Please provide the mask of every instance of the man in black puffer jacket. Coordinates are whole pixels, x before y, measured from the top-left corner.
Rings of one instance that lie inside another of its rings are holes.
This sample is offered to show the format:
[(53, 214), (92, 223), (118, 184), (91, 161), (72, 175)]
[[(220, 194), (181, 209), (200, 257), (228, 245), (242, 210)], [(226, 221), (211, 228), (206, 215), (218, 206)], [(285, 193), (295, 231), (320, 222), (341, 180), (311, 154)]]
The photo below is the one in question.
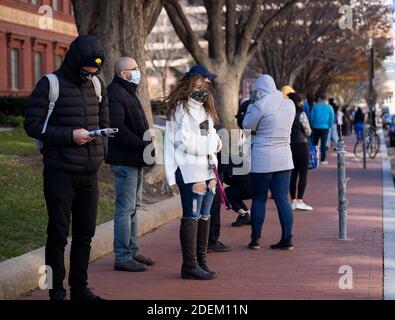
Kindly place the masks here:
[(137, 216), (136, 211), (142, 196), (143, 168), (154, 163), (154, 150), (151, 137), (148, 131), (149, 127), (143, 108), (136, 94), (137, 87), (140, 82), (140, 72), (135, 59), (124, 57), (117, 60), (115, 64), (115, 77), (108, 88), (109, 108), (111, 126), (119, 129), (118, 133), (109, 143), (109, 154), (107, 161), (110, 165), (115, 179), (116, 203), (114, 223), (114, 243), (115, 263), (114, 270), (132, 272), (145, 271), (147, 267), (154, 264), (155, 261), (140, 254), (137, 239)]
[(72, 244), (71, 248), (69, 284), (71, 289), (71, 300), (97, 300), (101, 298), (93, 294), (87, 286), (87, 274), (92, 238), (95, 232), (98, 200), (98, 185), (97, 172), (105, 156), (106, 142), (103, 137), (94, 138), (88, 137), (88, 131), (109, 127), (108, 103), (104, 84), (100, 80), (102, 87), (102, 102), (98, 100), (92, 81), (93, 76), (99, 73), (105, 58), (103, 48), (94, 36), (79, 36), (73, 41), (62, 65), (55, 73), (59, 80), (59, 96), (45, 133), (41, 134), (48, 110), (49, 98), (49, 81), (45, 76), (38, 83), (32, 94), (25, 118), (25, 129), (29, 136), (43, 141), (44, 181), (44, 192), (49, 216), (45, 257), (46, 263), (53, 271), (53, 285), (49, 292), (51, 300), (64, 300), (66, 292), (62, 284), (65, 276), (64, 249), (67, 244), (71, 212), (72, 214)]

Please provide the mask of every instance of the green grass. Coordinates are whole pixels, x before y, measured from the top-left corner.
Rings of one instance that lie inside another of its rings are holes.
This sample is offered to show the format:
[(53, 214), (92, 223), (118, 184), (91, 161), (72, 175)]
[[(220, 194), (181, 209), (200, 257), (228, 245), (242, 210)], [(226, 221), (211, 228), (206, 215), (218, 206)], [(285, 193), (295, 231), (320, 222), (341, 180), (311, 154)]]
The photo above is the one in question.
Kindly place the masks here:
[[(45, 245), (47, 221), (47, 215), (42, 188), (43, 182), (41, 157), (34, 147), (33, 140), (27, 136), (21, 128), (10, 132), (0, 133), (0, 261), (21, 255), (27, 252)], [(98, 223), (102, 223), (112, 219), (114, 210), (113, 189), (112, 179), (100, 179), (100, 191), (101, 195), (99, 203)]]

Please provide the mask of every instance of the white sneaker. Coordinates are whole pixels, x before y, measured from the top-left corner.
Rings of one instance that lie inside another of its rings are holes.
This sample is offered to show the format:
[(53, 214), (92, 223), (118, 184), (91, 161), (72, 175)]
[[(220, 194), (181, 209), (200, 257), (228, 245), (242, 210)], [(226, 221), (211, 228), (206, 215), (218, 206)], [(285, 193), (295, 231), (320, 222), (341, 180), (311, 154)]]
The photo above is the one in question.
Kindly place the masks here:
[(323, 165), (327, 165), (330, 163), (327, 161), (323, 161), (319, 164)]
[(299, 203), (300, 202), (296, 203), (296, 210), (308, 211), (312, 211), (313, 209), (312, 207), (304, 203), (305, 202)]
[(293, 211), (296, 210), (296, 200), (295, 200), (291, 202), (291, 206)]

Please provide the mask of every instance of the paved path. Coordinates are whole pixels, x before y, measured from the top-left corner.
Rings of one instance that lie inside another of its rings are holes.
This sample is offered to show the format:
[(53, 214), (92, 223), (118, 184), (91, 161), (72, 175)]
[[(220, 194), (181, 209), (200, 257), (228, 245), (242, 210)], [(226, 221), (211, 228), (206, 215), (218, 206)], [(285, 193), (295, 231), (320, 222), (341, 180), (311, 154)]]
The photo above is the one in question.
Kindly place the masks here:
[[(206, 300), (229, 299), (383, 299), (383, 254), (382, 183), (381, 160), (369, 162), (369, 170), (364, 171), (358, 163), (348, 161), (347, 165), (349, 209), (348, 226), (350, 241), (338, 241), (337, 186), (336, 153), (332, 153), (329, 160), (331, 164), (311, 172), (305, 201), (315, 207), (314, 213), (296, 213), (294, 233), (295, 250), (288, 252), (270, 251), (269, 245), (279, 240), (280, 230), (277, 214), (272, 199), (268, 204), (267, 219), (264, 226), (264, 235), (261, 251), (254, 251), (247, 249), (250, 231), (249, 227), (233, 228), (229, 225), (236, 218), (232, 212), (223, 210), (222, 215), (223, 224), (221, 241), (233, 246), (233, 252), (209, 254), (209, 265), (220, 275), (213, 281), (196, 281), (180, 279), (180, 248), (178, 238), (179, 222), (173, 222), (143, 237), (140, 241), (142, 253), (151, 256), (157, 260), (157, 265), (142, 273), (125, 273), (113, 271), (113, 253), (105, 256), (90, 266), (90, 286), (99, 294), (108, 299), (202, 299)], [(345, 265), (351, 267), (353, 272), (353, 290), (343, 290), (339, 289), (339, 268)], [(43, 291), (36, 291), (27, 299), (46, 299), (47, 293)], [(352, 139), (349, 143), (351, 151)]]

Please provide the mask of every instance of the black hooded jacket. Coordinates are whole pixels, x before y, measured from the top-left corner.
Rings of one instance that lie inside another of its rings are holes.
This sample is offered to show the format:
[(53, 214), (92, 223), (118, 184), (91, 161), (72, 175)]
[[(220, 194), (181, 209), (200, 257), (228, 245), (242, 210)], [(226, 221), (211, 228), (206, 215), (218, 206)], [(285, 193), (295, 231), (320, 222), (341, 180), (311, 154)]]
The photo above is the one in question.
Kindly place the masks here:
[(109, 153), (106, 162), (112, 165), (120, 165), (138, 167), (145, 167), (154, 164), (144, 162), (144, 150), (148, 145), (151, 156), (155, 157), (155, 151), (153, 145), (149, 146), (153, 140), (144, 141), (144, 134), (150, 129), (142, 106), (136, 95), (137, 85), (133, 84), (118, 76), (115, 76), (112, 82), (107, 89), (108, 93), (110, 119), (111, 127), (120, 129), (113, 139), (109, 140)]
[(108, 103), (105, 85), (102, 81), (102, 103), (98, 101), (92, 81), (83, 82), (80, 78), (80, 71), (82, 67), (89, 65), (98, 58), (104, 63), (104, 51), (98, 40), (92, 36), (79, 36), (73, 41), (62, 65), (55, 73), (59, 80), (60, 91), (59, 96), (45, 134), (41, 134), (48, 110), (49, 98), (49, 81), (45, 76), (38, 82), (31, 96), (29, 105), (25, 115), (25, 130), (29, 136), (40, 139), (44, 142), (43, 153), (43, 159), (45, 166), (76, 174), (88, 174), (96, 172), (105, 157), (106, 143), (105, 139), (100, 137), (93, 141), (82, 146), (73, 143), (73, 130), (84, 128), (89, 131), (95, 130), (99, 128), (107, 128), (109, 124)]

